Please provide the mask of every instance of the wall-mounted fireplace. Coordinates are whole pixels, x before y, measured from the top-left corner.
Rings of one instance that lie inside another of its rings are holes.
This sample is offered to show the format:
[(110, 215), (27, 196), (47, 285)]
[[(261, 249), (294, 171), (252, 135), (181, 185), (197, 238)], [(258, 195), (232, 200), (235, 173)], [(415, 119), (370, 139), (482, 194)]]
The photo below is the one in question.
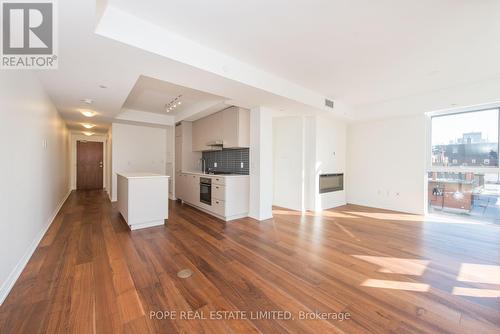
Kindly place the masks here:
[(319, 178), (319, 192), (320, 194), (338, 191), (342, 191), (344, 188), (344, 174), (321, 174)]

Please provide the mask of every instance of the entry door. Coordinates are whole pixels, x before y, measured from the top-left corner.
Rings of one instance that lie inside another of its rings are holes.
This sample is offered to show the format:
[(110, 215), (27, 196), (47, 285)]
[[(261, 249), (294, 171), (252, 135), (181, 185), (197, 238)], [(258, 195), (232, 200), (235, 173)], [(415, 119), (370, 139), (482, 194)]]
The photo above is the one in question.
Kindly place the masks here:
[(103, 142), (77, 141), (77, 189), (88, 190), (99, 189), (103, 188)]

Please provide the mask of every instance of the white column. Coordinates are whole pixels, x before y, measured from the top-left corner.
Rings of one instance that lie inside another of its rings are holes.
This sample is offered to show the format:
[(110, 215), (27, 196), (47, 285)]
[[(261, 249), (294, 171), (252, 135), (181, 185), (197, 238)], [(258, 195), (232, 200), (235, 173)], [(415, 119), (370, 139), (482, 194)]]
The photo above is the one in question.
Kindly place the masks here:
[(316, 117), (305, 117), (304, 122), (304, 171), (305, 187), (304, 191), (305, 203), (305, 210), (316, 211), (319, 198), (316, 195), (318, 191), (317, 178), (317, 169), (321, 166), (317, 163), (316, 140)]
[(264, 107), (255, 107), (250, 112), (250, 194), (249, 213), (250, 217), (259, 220), (264, 220), (272, 218), (273, 188), (273, 154), (272, 149), (273, 145), (272, 128), (272, 110)]

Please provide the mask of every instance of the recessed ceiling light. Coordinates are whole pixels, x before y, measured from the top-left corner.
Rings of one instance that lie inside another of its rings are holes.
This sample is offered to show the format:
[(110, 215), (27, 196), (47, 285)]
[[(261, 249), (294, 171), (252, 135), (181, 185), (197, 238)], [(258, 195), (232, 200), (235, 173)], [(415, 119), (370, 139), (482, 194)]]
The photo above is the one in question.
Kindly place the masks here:
[(95, 127), (95, 125), (93, 124), (84, 123), (81, 125), (87, 129), (91, 129)]
[(81, 99), (83, 100), (79, 100), (83, 103), (89, 105), (93, 104), (94, 101), (91, 99)]
[(84, 132), (82, 133), (86, 136), (91, 136), (95, 134), (91, 132), (90, 132)]
[(97, 114), (93, 111), (89, 110), (82, 110), (80, 111), (83, 116), (91, 118), (89, 117), (93, 117)]

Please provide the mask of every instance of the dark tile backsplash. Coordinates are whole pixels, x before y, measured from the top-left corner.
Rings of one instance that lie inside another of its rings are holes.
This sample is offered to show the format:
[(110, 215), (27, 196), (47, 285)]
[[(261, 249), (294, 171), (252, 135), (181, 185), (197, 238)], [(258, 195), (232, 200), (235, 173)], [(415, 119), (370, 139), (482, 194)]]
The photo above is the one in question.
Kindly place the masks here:
[[(210, 168), (210, 170), (224, 172), (228, 172), (236, 174), (249, 175), (249, 148), (244, 148), (242, 149), (224, 149), (220, 151), (203, 152), (202, 156), (206, 163), (207, 169)], [(213, 167), (215, 162), (217, 163), (217, 167)], [(243, 168), (241, 168), (241, 163), (243, 163)]]

